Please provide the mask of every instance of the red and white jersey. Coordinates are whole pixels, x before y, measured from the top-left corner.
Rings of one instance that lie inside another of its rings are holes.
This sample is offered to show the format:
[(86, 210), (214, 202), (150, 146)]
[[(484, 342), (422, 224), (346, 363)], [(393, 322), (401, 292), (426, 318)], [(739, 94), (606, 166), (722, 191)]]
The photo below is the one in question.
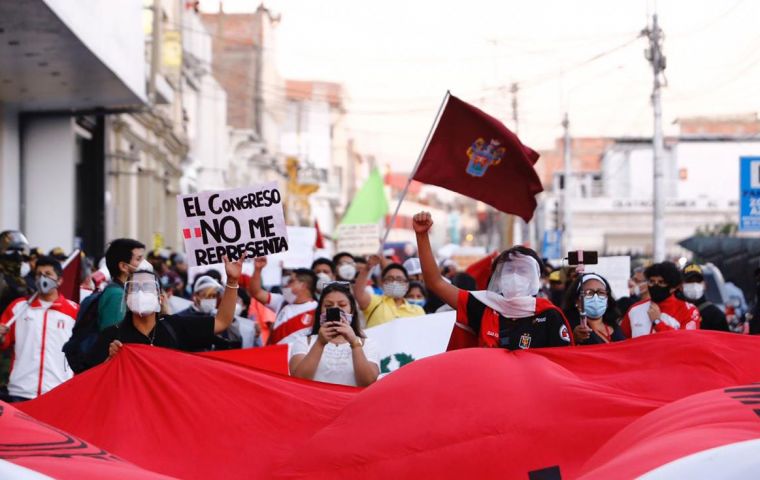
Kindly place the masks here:
[(19, 315), (0, 345), (0, 349), (13, 348), (13, 360), (8, 387), (9, 395), (27, 398), (35, 398), (73, 377), (73, 373), (68, 364), (62, 349), (71, 336), (79, 309), (79, 305), (60, 296), (53, 303), (43, 302), (36, 298), (27, 308), (27, 299), (20, 298), (9, 305), (0, 318), (0, 323), (6, 324), (17, 314)]
[(317, 302), (312, 300), (301, 304), (286, 304), (282, 295), (270, 293), (266, 306), (277, 314), (269, 337), (267, 343), (269, 345), (293, 343), (299, 336), (304, 336), (310, 334), (314, 324), (315, 318), (315, 311), (317, 307)]
[(701, 316), (697, 307), (672, 295), (658, 304), (661, 312), (660, 320), (656, 325), (651, 321), (648, 314), (648, 310), (651, 304), (650, 300), (644, 300), (633, 305), (623, 319), (621, 323), (621, 329), (627, 337), (632, 338), (656, 332), (672, 330), (695, 330), (700, 328)]

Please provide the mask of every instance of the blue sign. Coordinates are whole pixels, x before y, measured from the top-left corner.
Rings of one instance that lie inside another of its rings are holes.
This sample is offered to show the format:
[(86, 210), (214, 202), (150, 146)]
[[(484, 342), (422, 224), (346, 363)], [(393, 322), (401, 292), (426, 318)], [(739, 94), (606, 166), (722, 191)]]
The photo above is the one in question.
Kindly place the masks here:
[(544, 234), (542, 249), (543, 257), (550, 259), (560, 259), (563, 257), (561, 249), (561, 245), (562, 235), (560, 230), (546, 230)]
[(740, 157), (740, 212), (739, 229), (742, 231), (760, 231), (760, 157)]

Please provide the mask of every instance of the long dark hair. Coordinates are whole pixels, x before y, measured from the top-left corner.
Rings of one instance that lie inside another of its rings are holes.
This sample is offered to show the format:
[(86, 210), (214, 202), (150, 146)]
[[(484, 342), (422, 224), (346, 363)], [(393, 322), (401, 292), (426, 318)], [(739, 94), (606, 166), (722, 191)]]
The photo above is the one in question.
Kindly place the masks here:
[(351, 326), (357, 336), (361, 338), (366, 338), (360, 327), (359, 312), (356, 300), (350, 290), (350, 286), (339, 282), (333, 282), (324, 287), (320, 296), (315, 313), (315, 319), (312, 330), (311, 335), (318, 335), (321, 324), (321, 314), (324, 300), (329, 293), (338, 292), (343, 294), (348, 298), (351, 309), (352, 321)]
[[(595, 279), (589, 276), (592, 274), (581, 274), (571, 283), (567, 290), (563, 304), (563, 310), (567, 311), (573, 309), (577, 311), (577, 302), (582, 294), (582, 285), (585, 281)], [(607, 302), (607, 308), (602, 318), (602, 322), (610, 326), (618, 326), (621, 315), (618, 309), (616, 300), (614, 298), (610, 284), (603, 276), (594, 273), (593, 275), (602, 279), (608, 293)]]

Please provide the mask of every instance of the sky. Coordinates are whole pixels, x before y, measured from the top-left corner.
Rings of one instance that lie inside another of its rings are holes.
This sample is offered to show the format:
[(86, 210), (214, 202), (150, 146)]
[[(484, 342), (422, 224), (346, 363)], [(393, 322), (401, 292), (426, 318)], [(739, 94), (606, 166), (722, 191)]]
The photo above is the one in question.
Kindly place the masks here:
[[(746, 114), (760, 109), (760, 0), (470, 0), (466, 2), (416, 0), (372, 2), (361, 0), (270, 0), (264, 4), (281, 18), (274, 48), (280, 73), (284, 78), (334, 81), (343, 84), (346, 93), (347, 123), (362, 153), (374, 154), (380, 162), (398, 171), (411, 171), (446, 90), (500, 119), (534, 149), (549, 149), (562, 134), (560, 123), (565, 111), (569, 116), (572, 136), (650, 136), (653, 122), (651, 104), (652, 72), (643, 54), (648, 42), (639, 36), (656, 9), (665, 36), (664, 50), (667, 60), (662, 104), (666, 133), (677, 133), (676, 119), (691, 116)], [(253, 11), (260, 3), (256, 0), (224, 0), (226, 12)], [(513, 124), (509, 85), (518, 83), (518, 125)], [(202, 9), (216, 11), (219, 0), (203, 0)]]

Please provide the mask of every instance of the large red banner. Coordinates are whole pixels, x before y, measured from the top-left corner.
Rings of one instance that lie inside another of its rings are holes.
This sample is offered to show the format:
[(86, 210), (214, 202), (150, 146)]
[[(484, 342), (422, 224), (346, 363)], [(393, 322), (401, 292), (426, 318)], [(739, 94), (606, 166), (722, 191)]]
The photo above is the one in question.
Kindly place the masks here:
[[(739, 448), (760, 436), (758, 411), (760, 368), (760, 338), (713, 332), (696, 331), (663, 333), (609, 345), (512, 352), (494, 349), (464, 349), (413, 362), (364, 390), (303, 381), (235, 364), (147, 346), (127, 346), (115, 359), (87, 372), (34, 401), (17, 405), (31, 416), (96, 445), (145, 470), (182, 478), (631, 478), (657, 469), (692, 468), (707, 449)], [(732, 465), (712, 462), (718, 477)], [(104, 469), (101, 478), (119, 478)], [(10, 461), (24, 463), (23, 456)]]

